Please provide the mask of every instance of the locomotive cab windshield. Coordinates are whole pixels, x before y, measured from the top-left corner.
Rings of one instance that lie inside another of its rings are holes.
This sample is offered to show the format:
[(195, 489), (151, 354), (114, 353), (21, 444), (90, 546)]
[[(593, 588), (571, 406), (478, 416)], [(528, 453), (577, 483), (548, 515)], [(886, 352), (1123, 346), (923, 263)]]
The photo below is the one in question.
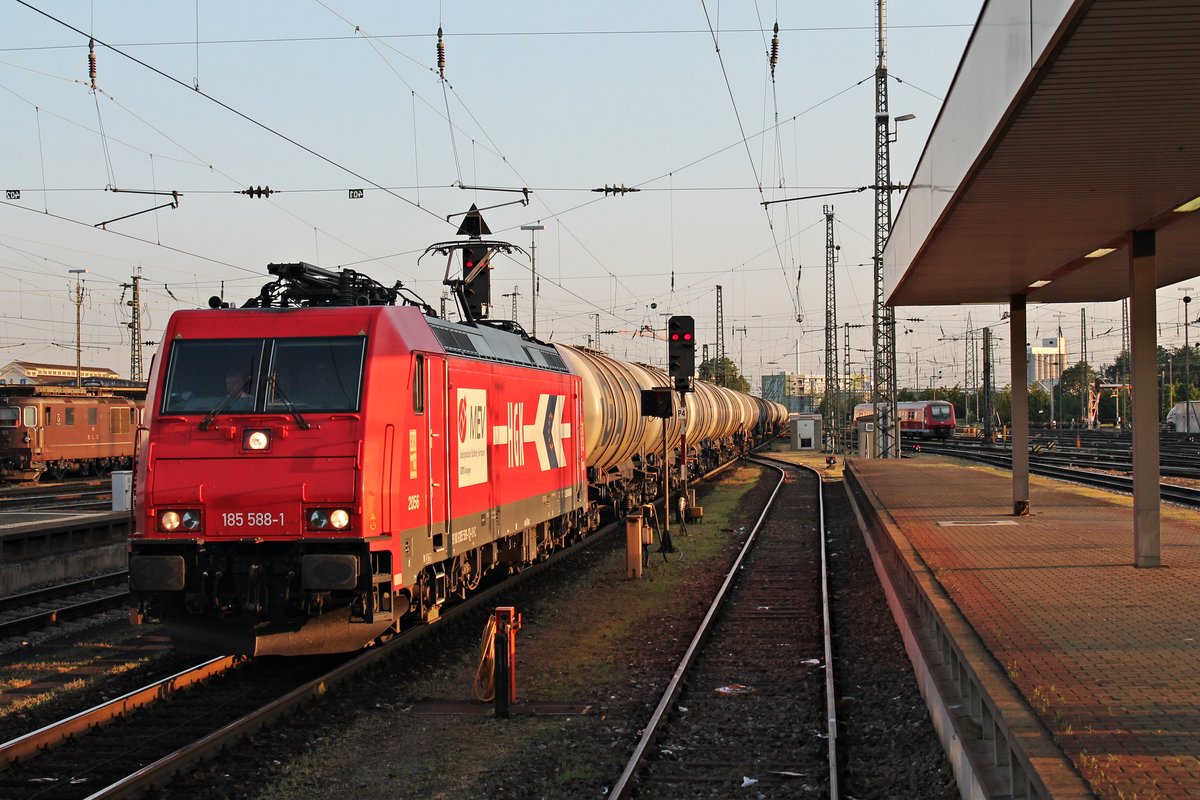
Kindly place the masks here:
[(221, 413), (250, 414), (352, 412), (359, 410), (366, 337), (345, 337), (260, 339), (215, 339), (179, 341), (172, 347), (165, 385), (162, 413), (166, 415), (204, 414), (207, 421)]

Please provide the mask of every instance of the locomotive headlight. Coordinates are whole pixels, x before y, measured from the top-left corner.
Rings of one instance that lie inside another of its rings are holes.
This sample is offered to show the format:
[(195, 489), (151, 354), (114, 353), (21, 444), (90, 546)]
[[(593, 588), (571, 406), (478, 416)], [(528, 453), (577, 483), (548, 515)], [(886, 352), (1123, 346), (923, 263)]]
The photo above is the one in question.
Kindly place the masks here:
[(158, 517), (158, 526), (161, 531), (168, 532), (192, 532), (202, 529), (202, 517), (199, 509), (187, 509), (185, 510), (170, 510), (162, 511)]
[(345, 529), (349, 526), (351, 518), (348, 510), (341, 508), (330, 509), (326, 508), (314, 508), (307, 511), (307, 527), (311, 530), (324, 530), (331, 529), (340, 531)]
[(263, 451), (269, 449), (270, 445), (270, 430), (256, 429), (254, 430), (246, 430), (243, 435), (243, 448), (247, 450), (256, 451)]

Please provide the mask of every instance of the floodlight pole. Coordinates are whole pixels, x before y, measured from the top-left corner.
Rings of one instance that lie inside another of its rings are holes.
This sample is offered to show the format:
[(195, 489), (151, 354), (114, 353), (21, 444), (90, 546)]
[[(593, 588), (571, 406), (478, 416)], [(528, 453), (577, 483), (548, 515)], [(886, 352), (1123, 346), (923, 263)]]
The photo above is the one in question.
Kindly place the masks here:
[(69, 269), (69, 273), (75, 275), (76, 283), (73, 301), (76, 306), (76, 380), (75, 384), (78, 388), (82, 386), (81, 363), (81, 307), (84, 294), (81, 283), (81, 275), (86, 273), (87, 269)]

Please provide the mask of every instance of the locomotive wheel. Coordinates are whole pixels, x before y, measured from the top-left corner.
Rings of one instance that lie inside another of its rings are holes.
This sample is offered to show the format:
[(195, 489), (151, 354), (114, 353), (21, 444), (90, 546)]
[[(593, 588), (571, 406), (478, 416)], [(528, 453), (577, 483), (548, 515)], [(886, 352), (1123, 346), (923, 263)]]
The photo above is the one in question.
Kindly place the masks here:
[(48, 467), (47, 472), (53, 481), (60, 481), (66, 476), (66, 468), (59, 462), (55, 462)]

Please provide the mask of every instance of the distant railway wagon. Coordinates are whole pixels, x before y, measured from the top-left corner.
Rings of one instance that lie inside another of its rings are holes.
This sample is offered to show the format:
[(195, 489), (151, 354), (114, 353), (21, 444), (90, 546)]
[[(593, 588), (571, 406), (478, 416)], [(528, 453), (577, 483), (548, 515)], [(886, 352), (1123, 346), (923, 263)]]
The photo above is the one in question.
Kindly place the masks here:
[(132, 463), (135, 433), (144, 403), (144, 390), (117, 390), (102, 388), (32, 385), (2, 385), (0, 389), (0, 479), (11, 481), (38, 481), (44, 476), (59, 479), (68, 475), (105, 474), (113, 469), (128, 468)]
[[(956, 420), (953, 404), (947, 401), (925, 401), (903, 402), (896, 404), (902, 435), (918, 436), (922, 438), (949, 438), (954, 432)], [(874, 406), (870, 403), (855, 405), (853, 412), (854, 426), (856, 430), (862, 418), (871, 416), (874, 412)]]

